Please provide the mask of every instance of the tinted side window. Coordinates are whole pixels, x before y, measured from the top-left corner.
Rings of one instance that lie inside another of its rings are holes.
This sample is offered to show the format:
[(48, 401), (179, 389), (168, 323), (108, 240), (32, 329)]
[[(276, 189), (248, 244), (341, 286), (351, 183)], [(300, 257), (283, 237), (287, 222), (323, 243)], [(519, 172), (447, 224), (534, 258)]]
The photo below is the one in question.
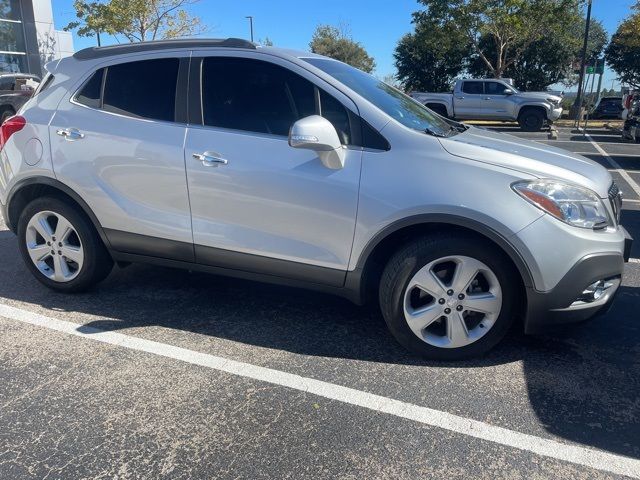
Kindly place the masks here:
[(204, 59), (202, 70), (203, 121), (205, 125), (247, 131), (287, 136), (291, 125), (297, 120), (315, 113), (314, 85), (303, 78), (279, 66), (262, 61), (238, 58), (210, 57)]
[(0, 90), (13, 90), (14, 88), (14, 79), (12, 76), (11, 78), (7, 78), (3, 79), (0, 80)]
[(462, 90), (464, 93), (471, 94), (483, 94), (483, 82), (465, 82), (464, 81)]
[(179, 61), (176, 57), (159, 59), (147, 60), (110, 66), (106, 70), (106, 78), (103, 97), (103, 109), (115, 113), (142, 118), (166, 121), (175, 121), (176, 90)]
[(104, 69), (100, 69), (94, 73), (88, 81), (84, 85), (76, 96), (75, 100), (80, 103), (89, 107), (96, 108), (100, 108), (100, 100), (101, 90), (104, 72)]
[(496, 82), (484, 82), (485, 86), (485, 93), (489, 95), (504, 95), (504, 90), (508, 87), (505, 87), (502, 83)]

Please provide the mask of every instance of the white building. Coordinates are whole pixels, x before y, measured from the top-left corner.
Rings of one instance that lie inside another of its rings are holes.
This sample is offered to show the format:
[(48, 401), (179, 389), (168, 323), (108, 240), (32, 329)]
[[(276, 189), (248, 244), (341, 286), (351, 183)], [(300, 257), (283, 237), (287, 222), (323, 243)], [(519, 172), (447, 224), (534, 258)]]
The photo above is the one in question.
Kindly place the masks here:
[(38, 74), (42, 74), (42, 66), (47, 62), (54, 59), (73, 54), (74, 50), (71, 32), (57, 31), (54, 26), (51, 0), (0, 0), (0, 72), (22, 72)]

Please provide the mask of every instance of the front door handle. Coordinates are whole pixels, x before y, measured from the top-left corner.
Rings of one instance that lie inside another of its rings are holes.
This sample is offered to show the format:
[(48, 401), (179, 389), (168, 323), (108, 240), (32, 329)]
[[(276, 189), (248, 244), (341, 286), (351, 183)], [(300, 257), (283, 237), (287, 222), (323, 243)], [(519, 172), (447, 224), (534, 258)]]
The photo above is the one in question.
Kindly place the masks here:
[(61, 136), (68, 140), (72, 141), (82, 139), (84, 138), (84, 134), (81, 133), (78, 129), (74, 128), (69, 128), (67, 129), (59, 129), (56, 131), (57, 135)]
[(203, 153), (193, 153), (193, 158), (201, 162), (204, 166), (211, 167), (217, 167), (223, 165), (228, 165), (228, 160), (221, 157), (221, 155), (213, 152), (205, 152)]
[(465, 98), (464, 96), (456, 96), (456, 100), (457, 99), (461, 100)]
[(490, 100), (493, 98), (489, 97), (485, 97), (484, 100)]

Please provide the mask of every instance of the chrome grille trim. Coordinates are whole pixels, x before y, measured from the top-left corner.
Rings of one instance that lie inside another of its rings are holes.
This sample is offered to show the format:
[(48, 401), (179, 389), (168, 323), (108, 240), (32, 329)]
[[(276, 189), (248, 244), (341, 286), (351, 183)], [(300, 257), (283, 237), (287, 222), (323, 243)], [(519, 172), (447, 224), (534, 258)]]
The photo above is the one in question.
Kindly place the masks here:
[(620, 224), (621, 213), (622, 207), (622, 194), (619, 188), (615, 182), (613, 182), (609, 189), (608, 193), (608, 197), (610, 201), (613, 211), (616, 223), (616, 224)]

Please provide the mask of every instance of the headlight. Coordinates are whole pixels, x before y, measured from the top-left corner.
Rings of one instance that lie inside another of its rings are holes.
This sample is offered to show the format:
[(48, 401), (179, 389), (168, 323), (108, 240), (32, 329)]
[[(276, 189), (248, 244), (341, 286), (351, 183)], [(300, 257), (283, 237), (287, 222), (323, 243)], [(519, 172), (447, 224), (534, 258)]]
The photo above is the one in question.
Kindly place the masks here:
[(517, 182), (511, 186), (515, 192), (537, 207), (564, 222), (577, 227), (593, 229), (605, 228), (613, 224), (604, 204), (596, 193), (586, 188), (547, 180)]
[(561, 102), (561, 100), (556, 98), (547, 98), (547, 102), (548, 101), (554, 105), (554, 106), (558, 106)]

